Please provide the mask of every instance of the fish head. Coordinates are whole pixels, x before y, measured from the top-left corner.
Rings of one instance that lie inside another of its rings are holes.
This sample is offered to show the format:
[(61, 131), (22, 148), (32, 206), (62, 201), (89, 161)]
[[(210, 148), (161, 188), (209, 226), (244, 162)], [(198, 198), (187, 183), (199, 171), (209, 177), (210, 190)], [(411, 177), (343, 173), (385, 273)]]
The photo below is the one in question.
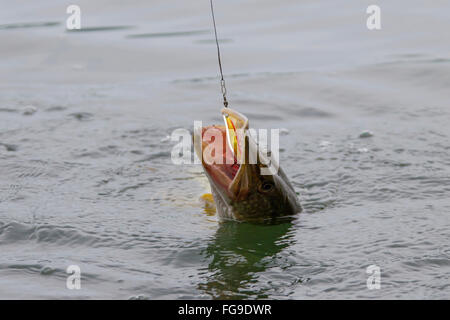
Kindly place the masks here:
[[(270, 167), (278, 170), (270, 170), (268, 156), (260, 150), (253, 137), (249, 134), (247, 118), (241, 114), (226, 107), (222, 111), (225, 121), (225, 126), (210, 126), (201, 128), (201, 132), (195, 134), (200, 138), (201, 133), (201, 152), (196, 148), (197, 154), (202, 160), (202, 165), (211, 185), (211, 189), (220, 218), (254, 222), (266, 222), (285, 217), (291, 217), (302, 210), (298, 202), (296, 193), (282, 169), (271, 159)], [(235, 129), (230, 130), (230, 120)]]

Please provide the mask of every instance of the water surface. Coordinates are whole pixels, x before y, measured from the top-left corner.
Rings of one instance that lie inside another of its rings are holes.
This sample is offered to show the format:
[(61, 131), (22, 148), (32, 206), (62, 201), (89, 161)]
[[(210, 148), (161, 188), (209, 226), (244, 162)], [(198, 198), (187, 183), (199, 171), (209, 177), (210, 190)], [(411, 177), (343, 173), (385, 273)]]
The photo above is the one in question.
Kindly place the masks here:
[[(175, 128), (191, 129), (195, 120), (218, 124), (221, 101), (216, 54), (208, 1), (133, 1), (129, 2), (81, 1), (83, 32), (65, 32), (66, 2), (47, 0), (4, 4), (0, 13), (0, 202), (0, 298), (224, 299), (233, 298), (308, 299), (375, 298), (428, 299), (449, 298), (450, 126), (450, 68), (449, 3), (445, 1), (377, 1), (382, 9), (382, 30), (368, 31), (365, 24), (368, 1), (216, 1), (216, 15), (231, 106), (246, 114), (255, 128), (283, 128), (281, 139), (281, 164), (293, 183), (305, 210), (294, 222), (271, 226), (218, 222), (217, 217), (209, 215), (199, 197), (210, 189), (200, 166), (174, 166), (169, 159), (173, 144), (168, 137)], [(79, 265), (82, 273), (81, 291), (66, 289), (67, 266)], [(382, 277), (380, 290), (367, 290), (367, 266), (379, 265)]]

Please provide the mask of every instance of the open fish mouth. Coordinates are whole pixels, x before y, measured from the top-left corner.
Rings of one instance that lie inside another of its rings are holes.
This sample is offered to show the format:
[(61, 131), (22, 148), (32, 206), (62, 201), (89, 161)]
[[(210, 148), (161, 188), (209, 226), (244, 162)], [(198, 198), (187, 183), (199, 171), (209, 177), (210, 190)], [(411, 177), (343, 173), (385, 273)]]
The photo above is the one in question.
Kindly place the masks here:
[(249, 132), (247, 118), (241, 114), (229, 108), (222, 108), (225, 125), (214, 125), (195, 129), (194, 136), (194, 144), (197, 155), (202, 160), (202, 164), (211, 186), (211, 190), (219, 214), (222, 218), (243, 221), (258, 221), (290, 216), (301, 211), (301, 207), (297, 201), (296, 193), (283, 171), (275, 165), (278, 171), (267, 173), (267, 158), (263, 152), (259, 152), (258, 145)]
[(244, 198), (248, 191), (248, 185), (242, 182), (247, 181), (249, 165), (248, 152), (249, 139), (248, 134), (248, 121), (245, 116), (229, 108), (222, 108), (222, 114), (224, 119), (225, 125), (213, 125), (201, 128), (201, 132), (195, 132), (195, 137), (202, 143), (194, 143), (194, 145), (198, 145), (202, 148), (196, 148), (197, 155), (201, 160), (210, 181), (218, 190), (222, 195), (234, 200), (238, 200)]

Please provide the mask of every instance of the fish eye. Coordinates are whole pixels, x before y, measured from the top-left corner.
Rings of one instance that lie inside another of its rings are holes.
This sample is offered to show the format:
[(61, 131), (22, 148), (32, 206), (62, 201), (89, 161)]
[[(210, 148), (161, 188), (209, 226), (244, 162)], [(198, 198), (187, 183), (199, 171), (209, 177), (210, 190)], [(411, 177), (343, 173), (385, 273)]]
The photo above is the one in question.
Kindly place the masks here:
[(259, 187), (259, 191), (265, 193), (272, 191), (274, 187), (274, 183), (270, 181), (264, 181)]

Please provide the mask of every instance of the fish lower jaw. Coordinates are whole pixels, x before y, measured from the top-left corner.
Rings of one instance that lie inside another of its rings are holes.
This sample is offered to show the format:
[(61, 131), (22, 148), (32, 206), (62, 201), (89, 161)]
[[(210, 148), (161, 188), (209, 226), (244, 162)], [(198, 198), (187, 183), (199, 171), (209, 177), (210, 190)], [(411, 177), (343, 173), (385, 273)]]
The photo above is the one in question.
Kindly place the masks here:
[(216, 206), (217, 212), (220, 218), (226, 220), (236, 220), (232, 207), (228, 205), (226, 201), (218, 191), (215, 186), (211, 185), (211, 192), (213, 196)]

